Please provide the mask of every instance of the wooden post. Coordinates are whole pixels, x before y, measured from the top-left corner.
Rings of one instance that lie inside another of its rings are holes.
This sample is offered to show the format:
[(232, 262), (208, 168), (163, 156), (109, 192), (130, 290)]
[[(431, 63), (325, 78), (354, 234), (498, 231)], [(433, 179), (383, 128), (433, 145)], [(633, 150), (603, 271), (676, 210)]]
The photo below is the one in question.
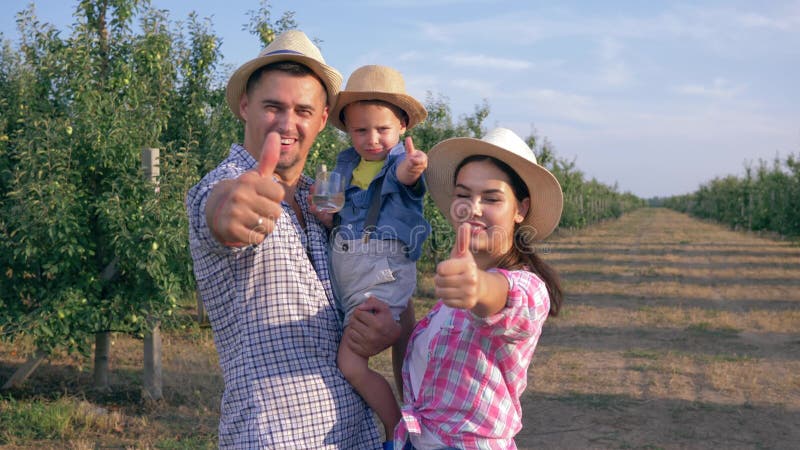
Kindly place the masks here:
[[(152, 329), (144, 337), (144, 353), (143, 398), (151, 400), (159, 400), (163, 398), (162, 385), (163, 387), (162, 373), (160, 324), (148, 317), (148, 323)], [(145, 178), (154, 184), (157, 193), (159, 189), (158, 184), (158, 178), (160, 174), (159, 161), (159, 149), (155, 148), (142, 148), (142, 166)]]
[(156, 185), (156, 192), (158, 192), (158, 179), (160, 175), (160, 166), (159, 162), (160, 150), (157, 148), (142, 148), (142, 167), (145, 179)]
[(151, 322), (152, 330), (144, 336), (144, 378), (143, 376), (144, 386), (143, 397), (150, 400), (159, 400), (163, 398), (162, 385), (161, 343), (160, 328), (159, 324)]
[(207, 322), (208, 318), (206, 314), (202, 298), (199, 291), (195, 292), (197, 307), (197, 319), (198, 323), (202, 324)]
[(47, 354), (37, 349), (35, 353), (20, 367), (2, 387), (3, 390), (9, 389), (21, 386), (26, 380), (38, 367), (46, 356)]
[(109, 363), (110, 341), (110, 333), (106, 332), (99, 332), (95, 334), (95, 348), (94, 371), (94, 387), (97, 389), (104, 390), (109, 388)]

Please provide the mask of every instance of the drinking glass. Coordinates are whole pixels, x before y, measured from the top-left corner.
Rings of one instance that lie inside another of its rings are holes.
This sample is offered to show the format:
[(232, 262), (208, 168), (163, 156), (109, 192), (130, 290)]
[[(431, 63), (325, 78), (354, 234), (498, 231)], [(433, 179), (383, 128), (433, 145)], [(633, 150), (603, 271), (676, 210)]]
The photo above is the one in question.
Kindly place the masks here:
[(345, 201), (344, 186), (344, 178), (338, 173), (328, 171), (326, 165), (322, 164), (317, 167), (314, 188), (314, 193), (312, 197), (312, 202), (318, 211), (333, 213), (339, 211), (343, 206)]

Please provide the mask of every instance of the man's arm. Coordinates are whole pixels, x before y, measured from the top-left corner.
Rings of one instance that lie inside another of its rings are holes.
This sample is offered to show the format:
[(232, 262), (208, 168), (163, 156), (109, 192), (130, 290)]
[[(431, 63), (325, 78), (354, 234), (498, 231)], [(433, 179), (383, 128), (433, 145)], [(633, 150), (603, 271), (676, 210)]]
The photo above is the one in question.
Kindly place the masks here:
[(348, 328), (351, 333), (350, 346), (353, 351), (363, 357), (368, 358), (381, 352), (396, 342), (401, 337), (402, 327), (393, 318), (387, 304), (371, 296), (355, 309), (349, 323)]

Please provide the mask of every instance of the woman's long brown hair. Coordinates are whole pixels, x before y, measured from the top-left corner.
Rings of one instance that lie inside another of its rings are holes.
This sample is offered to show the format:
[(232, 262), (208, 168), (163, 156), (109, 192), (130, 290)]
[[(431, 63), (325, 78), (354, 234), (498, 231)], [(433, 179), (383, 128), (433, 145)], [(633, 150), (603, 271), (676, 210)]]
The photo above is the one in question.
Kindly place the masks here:
[[(536, 274), (545, 283), (550, 299), (550, 306), (549, 315), (557, 316), (560, 310), (563, 299), (563, 292), (559, 276), (556, 270), (539, 257), (535, 252), (534, 243), (519, 232), (521, 228), (517, 224), (514, 231), (514, 242), (510, 250), (498, 262), (497, 267), (509, 270), (517, 270), (526, 269)], [(527, 186), (513, 169), (505, 163), (495, 158), (485, 155), (473, 155), (462, 160), (456, 168), (454, 175), (454, 184), (460, 170), (469, 163), (474, 162), (487, 161), (505, 173), (510, 178), (512, 190), (517, 200), (521, 201), (530, 196)]]

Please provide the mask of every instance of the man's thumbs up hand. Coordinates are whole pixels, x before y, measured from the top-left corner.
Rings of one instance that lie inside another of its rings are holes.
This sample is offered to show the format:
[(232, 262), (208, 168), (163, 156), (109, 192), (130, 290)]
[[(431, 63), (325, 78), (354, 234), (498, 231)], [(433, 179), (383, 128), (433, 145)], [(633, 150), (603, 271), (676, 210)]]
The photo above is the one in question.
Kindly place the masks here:
[(456, 242), (449, 259), (438, 264), (434, 280), (436, 296), (450, 307), (466, 309), (471, 309), (478, 303), (478, 282), (479, 272), (473, 255), (470, 250), (471, 228), (469, 224), (463, 222), (457, 229)]
[(217, 240), (228, 246), (241, 246), (259, 244), (274, 229), (275, 223), (282, 213), (281, 202), (284, 197), (284, 188), (273, 177), (280, 155), (280, 135), (276, 132), (270, 132), (265, 138), (256, 168), (235, 179), (222, 181), (213, 188), (206, 205), (206, 219), (212, 233)]
[(258, 163), (257, 170), (260, 176), (271, 178), (277, 165), (280, 155), (280, 135), (276, 132), (269, 132), (264, 141)]

